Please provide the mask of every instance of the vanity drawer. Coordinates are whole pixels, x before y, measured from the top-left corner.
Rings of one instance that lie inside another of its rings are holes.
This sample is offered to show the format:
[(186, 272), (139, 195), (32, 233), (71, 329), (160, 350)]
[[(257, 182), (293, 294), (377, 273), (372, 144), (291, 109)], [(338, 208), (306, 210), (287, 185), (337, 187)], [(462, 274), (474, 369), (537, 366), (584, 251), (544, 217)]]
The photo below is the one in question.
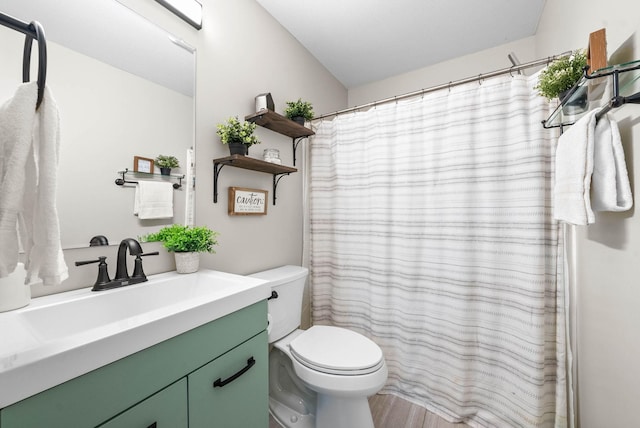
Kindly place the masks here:
[(268, 342), (266, 330), (259, 335), (231, 350), (188, 376), (189, 402), (189, 428), (257, 428), (269, 426), (268, 413)]
[(187, 383), (185, 378), (155, 394), (128, 410), (112, 419), (104, 424), (100, 425), (99, 428), (188, 428)]

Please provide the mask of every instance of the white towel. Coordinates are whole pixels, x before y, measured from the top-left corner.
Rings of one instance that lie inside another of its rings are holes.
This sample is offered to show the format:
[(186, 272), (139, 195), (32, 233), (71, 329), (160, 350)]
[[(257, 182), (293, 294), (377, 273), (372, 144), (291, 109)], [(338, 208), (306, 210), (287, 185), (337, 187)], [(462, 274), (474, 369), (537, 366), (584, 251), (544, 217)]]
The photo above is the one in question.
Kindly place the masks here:
[(596, 120), (595, 115), (601, 109), (594, 109), (586, 114), (559, 137), (556, 153), (554, 196), (554, 218), (569, 223), (579, 225), (585, 225), (593, 223), (595, 219), (591, 206), (590, 195), (591, 178), (593, 170), (595, 128)]
[(624, 153), (617, 123), (606, 114), (598, 122), (595, 129), (594, 166), (591, 188), (591, 206), (594, 211), (625, 211), (631, 208), (633, 204), (633, 200), (626, 166)]
[(69, 276), (61, 247), (58, 218), (55, 201), (59, 150), (59, 118), (56, 104), (46, 87), (43, 101), (37, 113), (35, 109), (37, 94), (37, 82), (22, 84), (11, 99), (0, 108), (0, 203), (0, 277), (4, 277), (15, 270), (20, 244), (25, 254), (25, 265), (27, 269), (27, 282), (35, 282), (39, 277), (45, 285), (58, 285)]
[(141, 219), (160, 219), (173, 217), (173, 187), (172, 183), (162, 182), (140, 181), (136, 187), (134, 207), (134, 213)]

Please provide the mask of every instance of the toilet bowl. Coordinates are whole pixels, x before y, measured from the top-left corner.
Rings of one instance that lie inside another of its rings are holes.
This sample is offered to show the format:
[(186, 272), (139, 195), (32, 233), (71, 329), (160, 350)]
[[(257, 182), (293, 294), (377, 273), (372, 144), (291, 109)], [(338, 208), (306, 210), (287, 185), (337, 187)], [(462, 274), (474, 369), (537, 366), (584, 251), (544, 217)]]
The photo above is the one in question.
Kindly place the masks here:
[(288, 428), (374, 428), (367, 397), (374, 394), (382, 388), (388, 376), (387, 368), (381, 349), (372, 341), (359, 333), (339, 327), (317, 325), (305, 330), (299, 330), (304, 286), (308, 272), (306, 268), (294, 266), (283, 267), (257, 273), (251, 276), (269, 280), (272, 290), (272, 297), (269, 301), (269, 341), (272, 348), (269, 354), (269, 402), (270, 412), (281, 425)]

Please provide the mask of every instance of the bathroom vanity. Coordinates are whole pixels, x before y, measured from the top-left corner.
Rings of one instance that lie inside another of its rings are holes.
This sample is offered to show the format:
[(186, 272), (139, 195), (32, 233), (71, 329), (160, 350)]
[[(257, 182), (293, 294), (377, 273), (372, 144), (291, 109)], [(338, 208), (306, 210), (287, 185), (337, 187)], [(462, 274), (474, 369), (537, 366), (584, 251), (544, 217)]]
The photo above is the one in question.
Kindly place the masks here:
[(106, 292), (75, 291), (36, 299), (29, 307), (0, 315), (0, 334), (10, 339), (0, 346), (0, 428), (49, 427), (222, 427), (268, 427), (267, 322), (267, 298), (271, 292), (262, 280), (204, 270), (190, 276), (173, 273), (150, 276), (149, 282)]

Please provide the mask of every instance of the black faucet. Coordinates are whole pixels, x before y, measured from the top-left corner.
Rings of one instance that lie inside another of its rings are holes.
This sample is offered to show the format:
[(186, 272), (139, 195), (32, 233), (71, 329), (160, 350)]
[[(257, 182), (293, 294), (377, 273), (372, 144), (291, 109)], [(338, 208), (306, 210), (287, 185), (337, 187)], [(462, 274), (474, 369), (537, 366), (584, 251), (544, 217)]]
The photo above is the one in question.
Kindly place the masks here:
[[(138, 241), (132, 238), (127, 238), (122, 240), (119, 246), (117, 258), (117, 264), (116, 275), (111, 281), (107, 270), (106, 257), (100, 257), (96, 260), (80, 261), (75, 263), (77, 266), (99, 262), (99, 272), (97, 280), (93, 287), (92, 291), (100, 291), (148, 281), (143, 269), (141, 256), (158, 255), (159, 252), (144, 253)], [(136, 256), (134, 272), (132, 277), (129, 277), (127, 267), (127, 248), (129, 249), (129, 253)]]
[(128, 280), (129, 278), (127, 266), (127, 261), (126, 252), (128, 247), (130, 255), (139, 255), (143, 253), (142, 247), (140, 245), (138, 241), (132, 238), (126, 238), (121, 241), (118, 249), (116, 274), (114, 280), (115, 281)]

